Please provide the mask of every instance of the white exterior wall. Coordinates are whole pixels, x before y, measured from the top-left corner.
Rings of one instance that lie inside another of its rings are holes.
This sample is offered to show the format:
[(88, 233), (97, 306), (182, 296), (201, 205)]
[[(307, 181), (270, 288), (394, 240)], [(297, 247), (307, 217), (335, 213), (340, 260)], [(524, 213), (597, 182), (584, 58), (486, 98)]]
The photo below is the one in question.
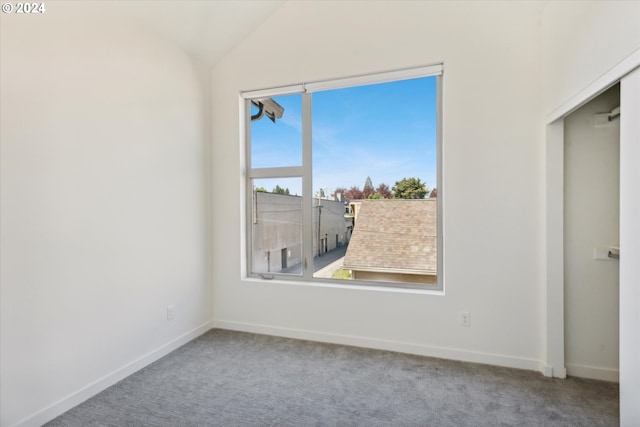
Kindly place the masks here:
[(287, 254), (287, 266), (291, 267), (301, 263), (302, 257), (301, 221), (302, 205), (302, 200), (299, 196), (275, 194), (266, 192), (254, 192), (254, 211), (252, 220), (253, 238), (252, 256), (253, 260), (253, 271), (263, 273), (267, 272), (276, 273), (281, 271), (282, 263), (281, 251), (286, 248)]
[[(208, 75), (185, 53), (134, 28), (94, 11), (92, 5), (46, 3), (47, 13), (37, 16), (3, 14), (1, 26), (1, 137), (0, 206), (2, 266), (0, 280), (1, 319), (0, 324), (0, 426), (38, 426), (210, 327), (212, 292), (209, 273), (209, 144)], [(175, 320), (166, 321), (166, 306), (175, 305)]]
[[(539, 369), (542, 335), (540, 316), (542, 276), (541, 266), (543, 225), (541, 221), (543, 134), (539, 34), (540, 6), (534, 3), (386, 2), (291, 2), (284, 5), (214, 68), (213, 187), (243, 188), (238, 96), (240, 91), (444, 62), (444, 187), (438, 195), (445, 203), (445, 295), (300, 285), (294, 283), (241, 279), (244, 230), (243, 197), (214, 212), (214, 315), (217, 326), (377, 347), (533, 369)], [(471, 311), (471, 328), (458, 327), (458, 312)], [(275, 42), (265, 45), (265, 35)]]
[[(313, 228), (314, 232), (313, 241), (313, 253), (316, 257), (319, 249), (323, 253), (333, 250), (348, 243), (349, 236), (347, 226), (351, 224), (345, 221), (345, 206), (343, 202), (323, 199), (319, 202), (317, 198), (313, 200)], [(320, 240), (327, 239), (327, 250), (323, 252), (322, 245), (318, 248), (318, 233), (315, 231), (318, 230), (318, 221), (320, 221)], [(336, 245), (336, 235), (338, 237)], [(318, 208), (319, 203), (322, 206)]]
[[(286, 267), (290, 268), (300, 264), (302, 260), (302, 200), (301, 196), (284, 195), (266, 192), (254, 192), (254, 213), (252, 219), (253, 234), (252, 259), (254, 272), (265, 273), (279, 273), (283, 267), (282, 250), (286, 248), (287, 256)], [(321, 200), (322, 214), (319, 215), (318, 199), (313, 199), (313, 205), (314, 209), (312, 231), (313, 229), (314, 256), (318, 256), (318, 231), (322, 239), (328, 239), (327, 251), (321, 253), (333, 250), (342, 243), (346, 245), (346, 223), (344, 217), (345, 208), (342, 202), (327, 200)], [(338, 235), (338, 245), (336, 245), (336, 235)]]

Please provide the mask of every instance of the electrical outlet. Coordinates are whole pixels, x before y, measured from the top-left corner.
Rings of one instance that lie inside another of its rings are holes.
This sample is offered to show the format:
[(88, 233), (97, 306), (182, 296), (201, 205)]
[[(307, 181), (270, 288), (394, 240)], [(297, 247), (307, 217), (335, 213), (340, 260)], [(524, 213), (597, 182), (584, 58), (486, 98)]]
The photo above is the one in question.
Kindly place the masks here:
[(166, 311), (167, 321), (170, 321), (174, 319), (175, 317), (175, 305), (169, 305), (171, 306), (167, 306)]
[(459, 317), (459, 326), (466, 327), (470, 327), (470, 312), (466, 311), (461, 311)]

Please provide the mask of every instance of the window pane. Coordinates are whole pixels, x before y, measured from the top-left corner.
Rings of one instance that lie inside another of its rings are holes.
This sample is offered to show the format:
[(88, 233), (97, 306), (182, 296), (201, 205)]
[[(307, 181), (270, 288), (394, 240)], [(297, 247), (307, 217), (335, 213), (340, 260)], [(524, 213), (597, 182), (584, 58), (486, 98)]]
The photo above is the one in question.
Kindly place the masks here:
[(340, 268), (347, 248), (347, 244), (353, 228), (353, 219), (348, 214), (349, 204), (345, 201), (317, 194), (313, 201), (313, 228), (314, 268), (314, 277), (327, 278), (332, 278)]
[(316, 198), (314, 205), (315, 248), (314, 277), (330, 277), (347, 280), (352, 279), (437, 285), (437, 279), (437, 142), (436, 127), (437, 121), (436, 76), (416, 79), (319, 92), (313, 94), (312, 120), (313, 124), (313, 181)]
[(258, 179), (252, 180), (253, 189), (252, 202), (252, 252), (251, 256), (252, 264), (251, 272), (258, 274), (289, 274), (300, 275), (302, 263), (302, 197), (300, 196), (301, 178), (282, 178), (278, 179)]
[(302, 138), (301, 123), (302, 97), (300, 93), (282, 96), (251, 100), (251, 168), (257, 168), (291, 166), (300, 166), (302, 162)]

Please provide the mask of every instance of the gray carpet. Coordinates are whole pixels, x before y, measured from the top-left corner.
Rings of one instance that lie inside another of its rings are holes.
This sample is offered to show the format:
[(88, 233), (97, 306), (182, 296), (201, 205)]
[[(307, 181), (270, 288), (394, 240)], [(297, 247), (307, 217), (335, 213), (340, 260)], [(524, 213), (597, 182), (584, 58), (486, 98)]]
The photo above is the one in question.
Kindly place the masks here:
[(398, 426), (615, 426), (619, 424), (618, 384), (574, 378), (563, 380), (546, 378), (535, 372), (452, 361), (388, 352), (221, 330), (212, 330), (48, 423), (48, 427), (65, 426)]

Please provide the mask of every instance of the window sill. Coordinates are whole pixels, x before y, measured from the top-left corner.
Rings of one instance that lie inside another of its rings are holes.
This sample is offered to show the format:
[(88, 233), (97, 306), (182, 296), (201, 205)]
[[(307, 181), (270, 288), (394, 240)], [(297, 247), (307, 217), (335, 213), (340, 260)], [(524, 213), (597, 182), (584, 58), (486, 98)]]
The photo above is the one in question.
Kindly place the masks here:
[(444, 290), (421, 289), (419, 288), (388, 285), (383, 284), (377, 285), (367, 283), (353, 284), (345, 284), (332, 281), (323, 281), (319, 280), (309, 281), (298, 280), (268, 279), (249, 277), (245, 276), (240, 280), (244, 283), (258, 283), (266, 285), (288, 285), (327, 288), (350, 290), (395, 293), (400, 293), (422, 295), (445, 296)]

